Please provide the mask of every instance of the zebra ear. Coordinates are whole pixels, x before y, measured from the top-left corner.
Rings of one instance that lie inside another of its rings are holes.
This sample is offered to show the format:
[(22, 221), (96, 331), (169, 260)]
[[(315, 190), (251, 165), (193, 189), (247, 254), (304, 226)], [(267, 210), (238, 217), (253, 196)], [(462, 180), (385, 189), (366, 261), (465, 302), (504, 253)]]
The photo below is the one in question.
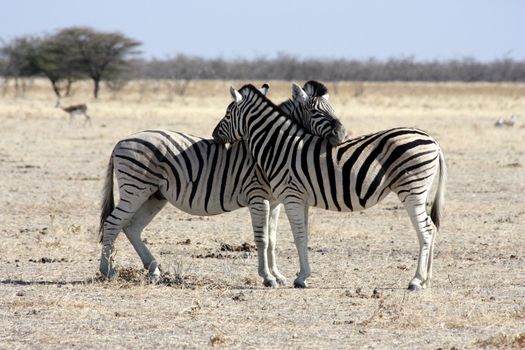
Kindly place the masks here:
[(232, 87), (230, 87), (230, 92), (234, 102), (239, 103), (242, 101), (242, 95), (236, 90)]
[(292, 83), (292, 96), (293, 100), (299, 101), (301, 103), (305, 103), (308, 99), (308, 94), (298, 85), (294, 83)]
[(269, 89), (269, 85), (266, 83), (264, 83), (259, 90), (262, 93), (266, 96), (267, 94)]

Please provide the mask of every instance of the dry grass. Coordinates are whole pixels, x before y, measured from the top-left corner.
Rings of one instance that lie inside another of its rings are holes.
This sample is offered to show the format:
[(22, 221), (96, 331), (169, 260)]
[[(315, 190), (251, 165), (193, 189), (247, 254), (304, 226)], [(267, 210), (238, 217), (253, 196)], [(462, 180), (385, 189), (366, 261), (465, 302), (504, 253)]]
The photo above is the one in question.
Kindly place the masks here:
[[(164, 270), (159, 285), (148, 284), (139, 260), (124, 236), (118, 238), (116, 260), (121, 271), (118, 279), (107, 283), (97, 278), (99, 251), (96, 235), (102, 178), (112, 147), (119, 138), (141, 129), (160, 127), (208, 136), (229, 102), (228, 86), (241, 86), (240, 82), (191, 82), (184, 97), (170, 94), (163, 82), (133, 82), (117, 93), (103, 91), (100, 101), (91, 100), (89, 83), (76, 84), (73, 95), (62, 104), (87, 103), (94, 126), (84, 128), (82, 119), (68, 125), (68, 116), (53, 107), (55, 100), (46, 82), (36, 80), (24, 96), (15, 97), (11, 90), (0, 100), (0, 173), (0, 240), (2, 275), (0, 282), (0, 348), (196, 348), (219, 347), (248, 348), (459, 348), (524, 348), (525, 316), (525, 203), (523, 197), (525, 189), (525, 86), (513, 84), (328, 83), (332, 102), (344, 123), (357, 135), (395, 126), (416, 126), (431, 132), (443, 146), (449, 169), (445, 224), (437, 240), (433, 287), (418, 294), (404, 291), (414, 271), (418, 242), (408, 219), (394, 196), (366, 212), (343, 214), (311, 209), (310, 255), (313, 272), (308, 290), (264, 289), (256, 272), (257, 259), (251, 248), (251, 226), (246, 209), (214, 217), (192, 217), (171, 207), (165, 209), (144, 232), (144, 238)], [(278, 259), (283, 273), (292, 280), (297, 268), (297, 257), (286, 217), (281, 215)], [(270, 97), (277, 101), (289, 96), (289, 83), (272, 81)], [(493, 128), (496, 119), (518, 114), (518, 124), (512, 128)]]

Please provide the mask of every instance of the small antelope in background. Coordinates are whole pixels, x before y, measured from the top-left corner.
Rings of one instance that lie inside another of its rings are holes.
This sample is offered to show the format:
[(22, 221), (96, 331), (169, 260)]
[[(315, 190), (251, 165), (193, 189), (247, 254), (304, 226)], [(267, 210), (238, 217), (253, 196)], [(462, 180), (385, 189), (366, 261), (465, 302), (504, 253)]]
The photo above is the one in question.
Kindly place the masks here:
[(65, 107), (61, 107), (61, 101), (57, 100), (55, 107), (61, 109), (65, 112), (69, 114), (70, 118), (70, 123), (72, 122), (74, 115), (84, 115), (85, 119), (85, 125), (87, 122), (90, 126), (91, 124), (91, 119), (89, 115), (87, 113), (87, 105), (85, 104), (78, 104)]

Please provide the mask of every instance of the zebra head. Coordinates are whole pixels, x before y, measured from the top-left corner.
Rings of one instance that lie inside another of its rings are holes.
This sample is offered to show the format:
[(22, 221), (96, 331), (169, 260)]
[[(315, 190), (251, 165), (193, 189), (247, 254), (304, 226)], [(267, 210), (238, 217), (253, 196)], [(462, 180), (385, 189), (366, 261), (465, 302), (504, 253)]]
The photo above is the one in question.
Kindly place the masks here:
[[(301, 126), (309, 133), (326, 139), (331, 145), (337, 145), (345, 141), (348, 136), (344, 127), (336, 116), (333, 108), (328, 100), (328, 92), (326, 87), (322, 84), (316, 81), (309, 81), (302, 88), (296, 84), (292, 84), (292, 98), (279, 105), (282, 111), (291, 119)], [(240, 89), (240, 92), (230, 87), (230, 91), (233, 101), (228, 107), (224, 117), (214, 130), (213, 135), (214, 139), (219, 142), (226, 143), (236, 142), (241, 140), (245, 134), (243, 113), (240, 113), (247, 97), (251, 97), (250, 89), (246, 86)], [(258, 90), (266, 96), (269, 85), (265, 84)]]
[[(233, 100), (227, 108), (225, 115), (213, 131), (212, 136), (216, 141), (223, 144), (236, 142), (242, 140), (244, 133), (243, 123), (241, 122), (242, 116), (242, 112), (239, 116), (239, 105), (242, 101), (243, 97), (240, 92), (231, 87), (230, 88), (230, 92)], [(257, 90), (261, 93), (266, 96), (269, 89), (269, 84), (265, 83)], [(241, 91), (245, 92), (249, 90), (243, 88)]]
[(335, 112), (328, 100), (329, 96), (326, 86), (319, 82), (310, 79), (302, 88), (293, 82), (292, 87), (292, 99), (290, 100), (293, 106), (289, 113), (290, 117), (305, 128), (307, 132), (326, 139), (331, 145), (337, 145), (345, 141), (347, 136), (346, 130), (335, 114)]
[(216, 126), (212, 134), (213, 139), (221, 144), (232, 143), (242, 140), (245, 133), (245, 124), (243, 121), (243, 116), (241, 112), (241, 107), (240, 105), (243, 100), (243, 97), (240, 92), (231, 87), (230, 88), (230, 93), (233, 99), (233, 100), (227, 107), (225, 115)]

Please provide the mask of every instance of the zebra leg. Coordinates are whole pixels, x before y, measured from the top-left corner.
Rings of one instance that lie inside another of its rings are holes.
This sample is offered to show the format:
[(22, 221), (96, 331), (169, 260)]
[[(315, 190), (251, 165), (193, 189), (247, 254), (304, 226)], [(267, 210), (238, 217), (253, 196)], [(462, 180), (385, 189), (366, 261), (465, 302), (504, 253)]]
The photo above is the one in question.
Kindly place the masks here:
[(103, 226), (102, 243), (102, 251), (100, 261), (99, 270), (102, 275), (109, 279), (113, 279), (118, 275), (114, 268), (113, 256), (114, 254), (114, 242), (122, 228), (123, 218), (115, 216), (120, 212), (117, 211), (118, 205), (112, 212), (110, 217), (105, 221)]
[(309, 264), (307, 247), (308, 241), (308, 206), (302, 203), (293, 202), (284, 204), (287, 216), (289, 220), (294, 237), (294, 241), (299, 255), (300, 270), (294, 282), (294, 288), (306, 288), (308, 284), (304, 281), (309, 277), (311, 272)]
[(160, 211), (166, 205), (167, 201), (165, 198), (159, 199), (151, 196), (138, 210), (133, 216), (128, 225), (123, 229), (128, 239), (129, 240), (142, 261), (144, 268), (148, 270), (148, 275), (151, 282), (156, 283), (160, 277), (160, 271), (157, 262), (141, 238), (141, 234), (144, 229)]
[(435, 238), (437, 235), (437, 229), (433, 223), (432, 224), (432, 237), (429, 252), (428, 264), (427, 269), (427, 279), (424, 281), (423, 286), (426, 287), (430, 287), (431, 283), (432, 276), (433, 260), (433, 250), (434, 246)]
[(103, 226), (102, 243), (102, 250), (99, 269), (102, 275), (110, 279), (114, 278), (117, 274), (113, 265), (114, 243), (120, 231), (125, 227), (126, 227), (136, 212), (147, 199), (150, 196), (140, 196), (140, 194), (134, 196), (128, 195), (124, 196), (125, 192), (121, 192), (121, 199), (115, 208), (106, 219)]
[(280, 212), (280, 203), (270, 203), (269, 229), (269, 238), (267, 254), (268, 262), (270, 270), (273, 275), (276, 279), (277, 283), (282, 286), (286, 286), (287, 284), (286, 278), (280, 273), (277, 267), (276, 260), (275, 250), (276, 246), (277, 226)]
[(268, 266), (267, 252), (268, 246), (268, 225), (270, 208), (269, 201), (264, 201), (250, 204), (249, 206), (254, 234), (254, 239), (257, 247), (258, 255), (258, 274), (264, 279), (263, 284), (267, 287), (277, 287), (277, 283), (274, 276), (272, 275)]
[(426, 199), (426, 194), (422, 195), (412, 196), (410, 194), (404, 201), (404, 205), (409, 215), (413, 225), (416, 230), (420, 247), (419, 254), (418, 263), (415, 276), (411, 281), (408, 288), (410, 290), (417, 290), (426, 287), (426, 282), (429, 276), (428, 273), (430, 269), (433, 238), (435, 236), (434, 225), (427, 212), (425, 203)]

